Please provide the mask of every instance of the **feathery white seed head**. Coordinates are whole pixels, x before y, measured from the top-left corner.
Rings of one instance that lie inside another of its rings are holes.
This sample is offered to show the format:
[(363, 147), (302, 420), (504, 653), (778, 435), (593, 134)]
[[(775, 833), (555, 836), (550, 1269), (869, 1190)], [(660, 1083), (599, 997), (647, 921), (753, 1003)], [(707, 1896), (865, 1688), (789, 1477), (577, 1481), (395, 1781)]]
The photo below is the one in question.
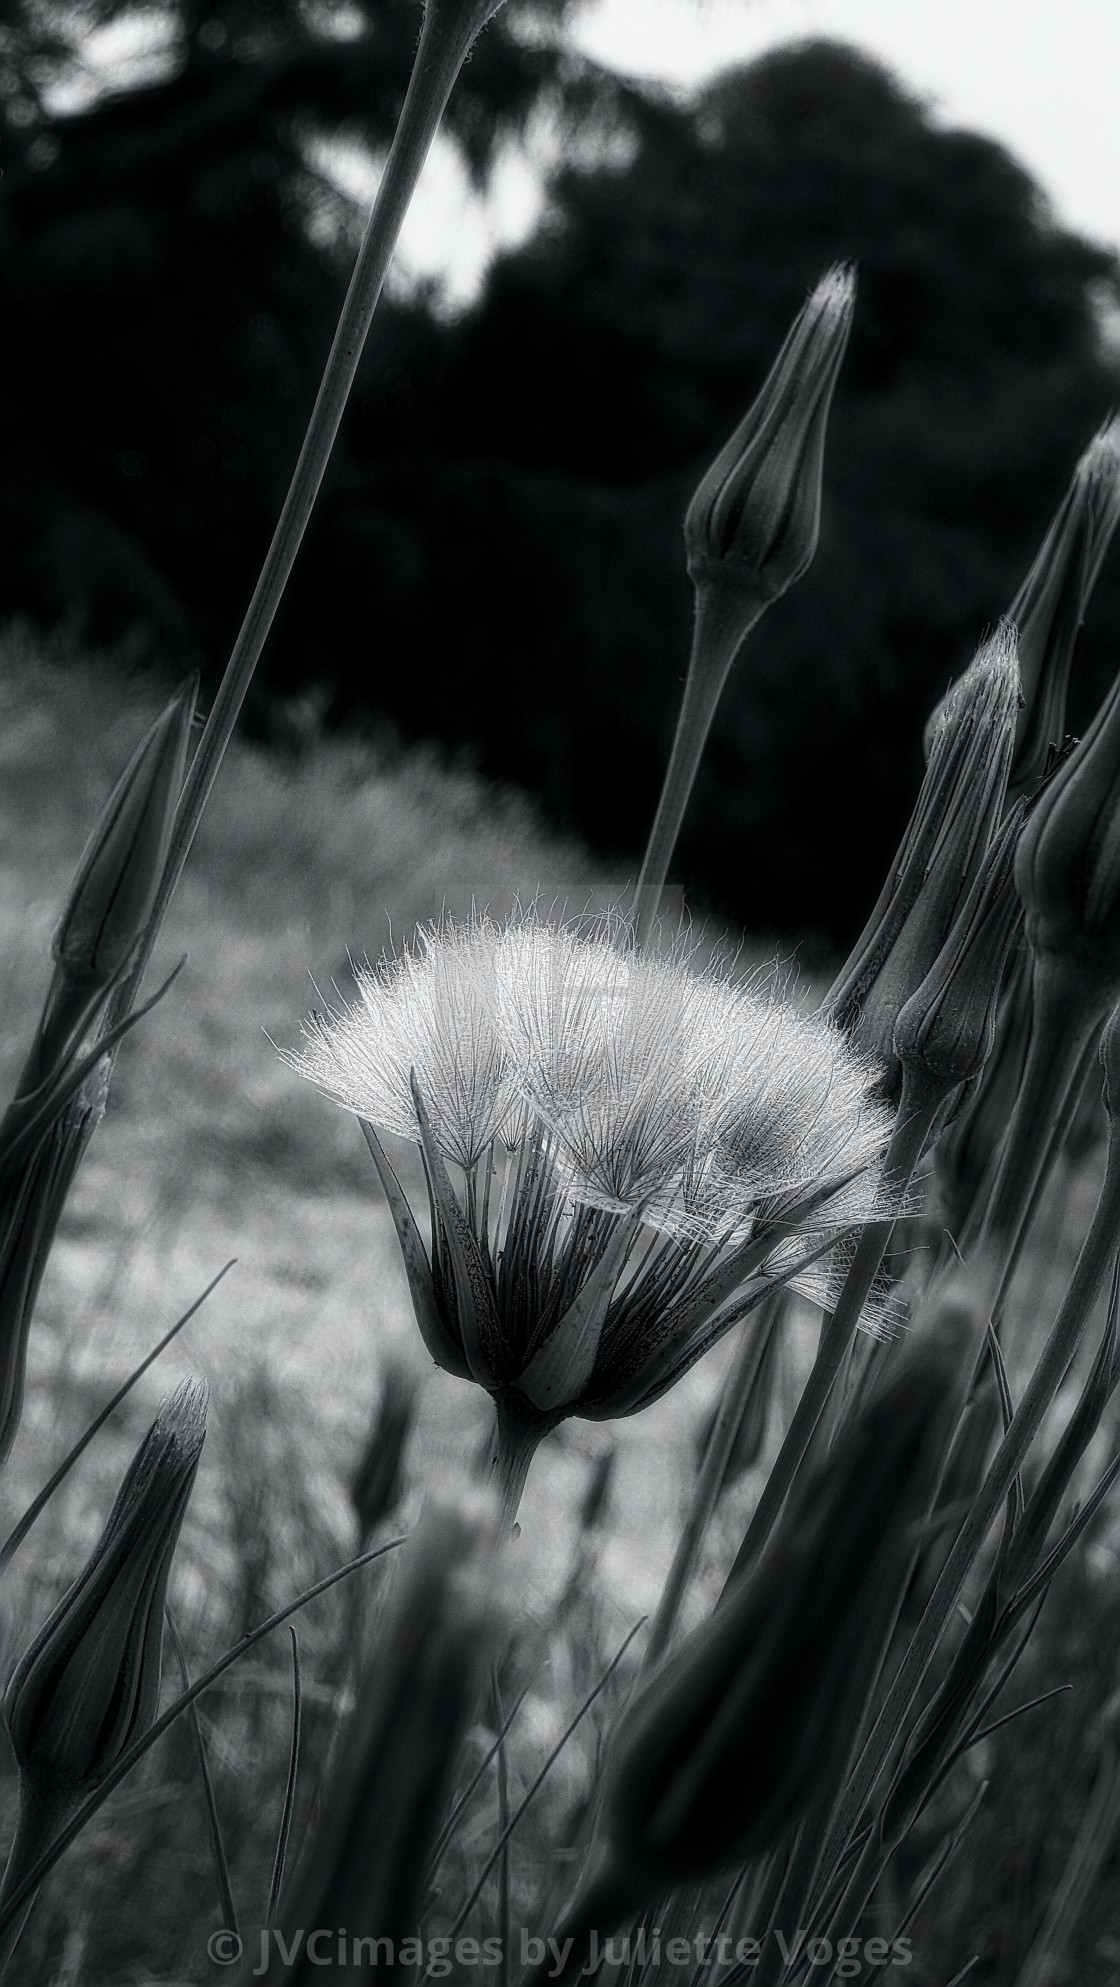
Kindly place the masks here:
[(855, 1174), (824, 1219), (859, 1220), (879, 1205), (878, 1167), (890, 1122), (871, 1094), (877, 1072), (825, 1018), (800, 1012), (774, 983), (735, 984), (718, 968), (694, 972), (684, 946), (658, 959), (634, 951), (608, 922), (592, 929), (544, 924), (529, 913), (501, 928), (481, 917), (431, 928), (400, 958), (358, 975), (358, 1001), (307, 1025), (305, 1047), (285, 1060), (342, 1105), (389, 1131), (417, 1137), (408, 1073), (414, 1068), (441, 1151), (469, 1170), (496, 1139), (515, 1146), (534, 1120), (546, 1128), (572, 1200), (619, 1213), (640, 1208), (651, 1223), (672, 1233), (727, 1239), (747, 1228), (760, 1202)]

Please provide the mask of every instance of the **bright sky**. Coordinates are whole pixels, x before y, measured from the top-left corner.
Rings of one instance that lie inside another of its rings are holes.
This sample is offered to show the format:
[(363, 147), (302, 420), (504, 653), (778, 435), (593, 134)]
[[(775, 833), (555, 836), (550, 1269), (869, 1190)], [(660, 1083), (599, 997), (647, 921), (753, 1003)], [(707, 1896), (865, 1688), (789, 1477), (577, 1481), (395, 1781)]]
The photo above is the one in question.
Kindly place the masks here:
[[(590, 54), (626, 72), (685, 87), (700, 83), (722, 67), (792, 40), (822, 34), (853, 42), (888, 63), (909, 88), (930, 99), (940, 120), (986, 132), (1007, 144), (1034, 173), (1063, 221), (1100, 240), (1120, 246), (1120, 0), (586, 0), (576, 37)], [(411, 273), (432, 275), (454, 296), (469, 296), (492, 249), (529, 231), (539, 205), (538, 182), (520, 162), (506, 161), (486, 204), (471, 199), (446, 151), (432, 158), (402, 240), (402, 261)]]

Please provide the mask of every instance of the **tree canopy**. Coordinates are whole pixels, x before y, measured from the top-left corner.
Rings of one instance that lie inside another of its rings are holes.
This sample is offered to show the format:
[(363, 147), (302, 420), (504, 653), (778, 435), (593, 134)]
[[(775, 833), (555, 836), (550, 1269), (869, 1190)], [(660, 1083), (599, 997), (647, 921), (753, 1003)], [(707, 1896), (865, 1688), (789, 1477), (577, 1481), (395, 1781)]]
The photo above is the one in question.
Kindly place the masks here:
[[(694, 481), (752, 396), (808, 287), (838, 257), (859, 263), (856, 325), (833, 412), (821, 545), (810, 576), (768, 614), (736, 665), (686, 828), (681, 873), (727, 909), (757, 926), (845, 933), (872, 894), (914, 789), (922, 718), (1016, 588), (1079, 451), (1118, 393), (1095, 302), (1119, 283), (1110, 255), (1059, 228), (1027, 173), (992, 141), (943, 128), (880, 67), (848, 47), (812, 41), (727, 74), (687, 105), (612, 82), (564, 53), (562, 1), (510, 5), (467, 67), (454, 129), (476, 172), (538, 102), (611, 143), (576, 145), (532, 240), (495, 263), (476, 305), (450, 322), (422, 297), (380, 311), (343, 438), (269, 652), (257, 704), (311, 682), (326, 685), (337, 721), (383, 721), (470, 748), (486, 771), (535, 787), (555, 815), (612, 851), (639, 853), (675, 717), (691, 619), (679, 524)], [(308, 226), (326, 192), (307, 163), (308, 131), (354, 129), (382, 143), (396, 110), (418, 19), (409, 0), (313, 14), (290, 5), (190, 7), (177, 0), (178, 52), (164, 75), (74, 115), (33, 104), (0, 193), (3, 303), (11, 355), (4, 374), (1, 603), (49, 618), (81, 613), (93, 634), (144, 621), (158, 646), (220, 668), (283, 492), (345, 277), (344, 233)], [(1120, 584), (1111, 562), (1085, 635), (1077, 695), (1086, 708), (1116, 659)]]

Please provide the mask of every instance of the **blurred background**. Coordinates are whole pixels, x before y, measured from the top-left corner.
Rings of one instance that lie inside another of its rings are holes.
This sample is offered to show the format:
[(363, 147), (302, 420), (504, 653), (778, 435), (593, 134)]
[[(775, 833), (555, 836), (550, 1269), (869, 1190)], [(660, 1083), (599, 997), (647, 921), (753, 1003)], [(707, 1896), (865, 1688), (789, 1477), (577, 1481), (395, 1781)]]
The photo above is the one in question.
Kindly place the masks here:
[[(695, 902), (750, 928), (835, 947), (853, 932), (876, 889), (916, 787), (922, 719), (1014, 592), (1081, 447), (1120, 394), (1120, 140), (1108, 108), (1120, 64), (1120, 16), (1087, 0), (979, 0), (920, 8), (861, 0), (512, 0), (479, 43), (422, 186), (319, 507), (251, 702), (249, 735), (290, 758), (327, 731), (436, 742), (461, 770), (525, 789), (546, 822), (619, 874), (636, 867), (672, 733), (691, 620), (679, 524), (696, 476), (748, 404), (807, 289), (834, 258), (858, 259), (860, 302), (832, 423), (821, 546), (811, 574), (758, 628), (726, 694), (677, 863)], [(278, 511), (416, 43), (418, 0), (2, 0), (0, 70), (5, 130), (0, 199), (0, 614), (144, 665), (219, 675)], [(1079, 655), (1071, 722), (1089, 714), (1120, 654), (1120, 560), (1105, 569)]]

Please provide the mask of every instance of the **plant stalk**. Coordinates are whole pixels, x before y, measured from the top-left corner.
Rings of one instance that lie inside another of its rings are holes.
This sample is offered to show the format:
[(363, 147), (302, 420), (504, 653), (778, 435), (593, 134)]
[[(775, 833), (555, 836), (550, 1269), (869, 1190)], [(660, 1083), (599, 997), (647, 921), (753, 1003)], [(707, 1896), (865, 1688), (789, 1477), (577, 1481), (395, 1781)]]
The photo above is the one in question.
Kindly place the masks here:
[[(851, 1346), (867, 1298), (891, 1238), (896, 1220), (891, 1217), (865, 1223), (833, 1313), (824, 1320), (813, 1366), (729, 1576), (727, 1585), (742, 1577), (759, 1556), (777, 1520)], [(941, 1095), (927, 1094), (907, 1075), (884, 1165), (885, 1178), (901, 1193), (907, 1187), (936, 1115)]]
[(670, 758), (634, 895), (636, 946), (645, 947), (656, 925), (662, 894), (685, 813), (714, 716), (734, 659), (747, 631), (758, 621), (768, 603), (760, 596), (744, 629), (744, 607), (739, 589), (726, 582), (698, 590), (690, 661)]

